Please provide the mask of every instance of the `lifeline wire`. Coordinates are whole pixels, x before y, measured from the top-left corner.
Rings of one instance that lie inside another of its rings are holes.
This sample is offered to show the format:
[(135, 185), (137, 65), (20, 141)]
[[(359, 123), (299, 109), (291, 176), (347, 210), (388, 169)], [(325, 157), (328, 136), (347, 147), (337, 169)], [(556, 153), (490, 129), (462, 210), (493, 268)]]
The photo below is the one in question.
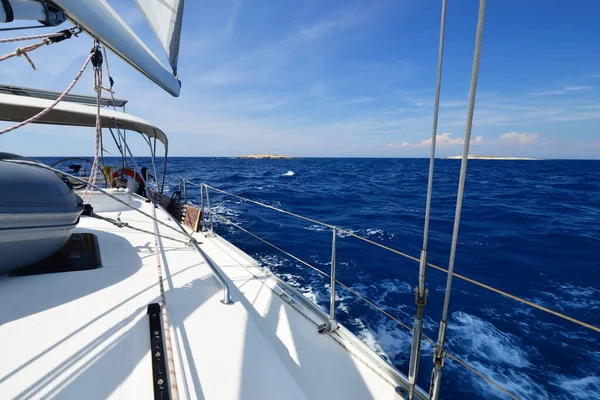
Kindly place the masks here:
[[(293, 259), (302, 264), (314, 270), (325, 277), (331, 278), (331, 276), (305, 261), (249, 231), (225, 217), (215, 214), (216, 217), (230, 224), (253, 237)], [(397, 323), (404, 328), (411, 331), (411, 327), (377, 305), (376, 304), (348, 286), (336, 279), (335, 282), (357, 297), (364, 301), (373, 308)], [(457, 362), (489, 383), (507, 395), (514, 399), (519, 399), (518, 397), (464, 361), (454, 354), (447, 353), (448, 357)], [(424, 335), (422, 339), (433, 347), (436, 343), (433, 340)]]
[[(452, 275), (457, 278), (473, 284), (524, 304), (553, 315), (586, 328), (600, 333), (600, 327), (593, 325), (559, 312), (499, 289), (495, 288), (471, 278), (452, 272)], [(333, 229), (333, 225), (306, 217), (243, 197), (211, 186), (206, 184), (205, 186), (223, 194), (237, 198), (269, 209), (323, 226)], [(419, 262), (419, 258), (413, 256), (377, 242), (336, 226), (338, 231), (388, 251), (414, 261)], [(428, 262), (427, 266), (448, 274), (450, 273), (448, 269), (439, 266)], [(201, 186), (201, 185), (185, 180), (190, 184), (196, 186)]]

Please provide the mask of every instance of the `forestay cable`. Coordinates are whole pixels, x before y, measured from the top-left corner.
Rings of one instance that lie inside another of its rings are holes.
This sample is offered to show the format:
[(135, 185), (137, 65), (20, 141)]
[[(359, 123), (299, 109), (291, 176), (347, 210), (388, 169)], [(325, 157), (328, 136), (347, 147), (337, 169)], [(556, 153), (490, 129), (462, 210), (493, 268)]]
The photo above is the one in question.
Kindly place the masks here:
[(438, 340), (434, 350), (434, 366), (432, 373), (429, 395), (431, 400), (436, 400), (440, 397), (442, 370), (445, 356), (444, 351), (444, 342), (446, 337), (447, 321), (455, 259), (463, 200), (468, 158), (471, 136), (476, 94), (484, 24), (485, 16), (486, 0), (480, 0), (474, 55), (471, 82), (463, 151), (460, 173), (453, 232), (444, 301), (441, 321), (439, 327)]
[(428, 291), (425, 285), (426, 270), (428, 254), (427, 253), (429, 228), (432, 198), (434, 169), (437, 135), (440, 97), (442, 76), (443, 57), (446, 11), (446, 0), (442, 0), (437, 72), (432, 129), (431, 145), (428, 178), (422, 248), (420, 257), (419, 268), (418, 284), (415, 290), (416, 313), (413, 326), (413, 335), (411, 347), (408, 378), (409, 380), (409, 400), (413, 400), (419, 366), (422, 331), (422, 320), (423, 310), (427, 302)]

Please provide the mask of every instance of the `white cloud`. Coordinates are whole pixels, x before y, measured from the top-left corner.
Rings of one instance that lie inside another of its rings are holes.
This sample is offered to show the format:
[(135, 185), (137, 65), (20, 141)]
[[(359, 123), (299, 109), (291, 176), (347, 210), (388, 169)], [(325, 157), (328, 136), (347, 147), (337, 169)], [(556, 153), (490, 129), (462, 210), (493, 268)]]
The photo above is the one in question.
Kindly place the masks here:
[[(463, 138), (453, 138), (451, 133), (444, 133), (436, 135), (436, 146), (445, 147), (451, 147), (464, 144)], [(412, 143), (405, 141), (399, 144), (389, 143), (387, 147), (427, 147), (431, 145), (432, 138), (428, 138), (417, 143)]]
[(530, 133), (522, 132), (524, 133), (514, 132), (507, 132), (509, 133), (502, 134), (499, 139), (499, 142), (503, 143), (524, 144), (532, 144), (537, 142), (539, 137), (539, 133)]
[(344, 102), (346, 104), (366, 103), (370, 103), (375, 101), (376, 99), (373, 97), (356, 97), (358, 98), (351, 99)]
[[(488, 145), (513, 144), (526, 145), (536, 143), (539, 138), (539, 133), (515, 132), (509, 132), (501, 135), (497, 140), (487, 139), (482, 135), (479, 135), (471, 139), (471, 143), (477, 145)], [(436, 136), (436, 146), (442, 148), (450, 148), (464, 145), (464, 139), (460, 137), (453, 138), (451, 133), (443, 133)], [(387, 147), (414, 148), (428, 148), (431, 144), (431, 139), (426, 139), (416, 143), (405, 141), (398, 144), (396, 143), (389, 143)]]
[(350, 7), (341, 11), (327, 19), (322, 20), (312, 24), (300, 30), (292, 37), (288, 40), (301, 41), (311, 41), (318, 40), (327, 35), (335, 32), (350, 29), (369, 21), (378, 14), (379, 8), (377, 5), (372, 5), (366, 6), (361, 5), (360, 7)]
[(593, 87), (589, 86), (577, 85), (579, 86), (566, 86), (561, 89), (555, 90), (551, 90), (536, 92), (535, 92), (531, 94), (537, 96), (558, 95), (563, 94), (571, 92), (579, 92), (593, 89)]
[(591, 86), (568, 86), (564, 88), (564, 91), (581, 91), (593, 89), (592, 88)]

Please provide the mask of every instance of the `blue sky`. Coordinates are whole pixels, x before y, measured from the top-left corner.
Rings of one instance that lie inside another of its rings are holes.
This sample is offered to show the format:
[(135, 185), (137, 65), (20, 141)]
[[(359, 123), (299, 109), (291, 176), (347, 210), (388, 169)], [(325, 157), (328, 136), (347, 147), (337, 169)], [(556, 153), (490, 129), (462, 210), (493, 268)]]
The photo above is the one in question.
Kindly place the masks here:
[[(109, 59), (118, 97), (130, 99), (127, 111), (142, 117), (162, 128), (169, 136), (173, 156), (228, 156), (263, 151), (267, 147), (273, 152), (298, 156), (387, 157), (419, 157), (428, 156), (434, 94), (440, 11), (440, 1), (254, 0), (186, 1), (179, 71), (183, 86), (180, 98), (172, 98), (114, 56)], [(492, 0), (488, 1), (471, 153), (549, 158), (600, 158), (600, 23), (600, 2), (593, 0), (575, 2)], [(478, 4), (476, 0), (449, 1), (438, 144), (438, 156), (457, 155), (462, 151)], [(3, 62), (0, 71), (0, 82), (62, 91), (77, 72), (91, 47), (91, 39), (84, 36), (32, 52), (38, 71), (31, 71), (23, 58)], [(93, 153), (94, 129), (31, 126), (0, 136), (0, 150), (29, 155), (88, 155)], [(110, 1), (163, 61), (159, 45), (132, 0)], [(92, 94), (92, 74), (87, 71), (73, 93)], [(134, 144), (137, 155), (146, 155), (141, 139)], [(0, 45), (2, 54), (14, 50), (12, 45)]]

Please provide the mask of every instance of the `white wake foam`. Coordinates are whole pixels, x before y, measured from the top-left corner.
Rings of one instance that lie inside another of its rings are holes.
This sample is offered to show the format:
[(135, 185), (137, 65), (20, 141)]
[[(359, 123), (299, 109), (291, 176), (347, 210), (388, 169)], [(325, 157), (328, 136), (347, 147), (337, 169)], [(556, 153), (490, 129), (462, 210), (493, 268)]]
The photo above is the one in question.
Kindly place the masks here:
[(410, 353), (411, 333), (398, 326), (398, 324), (388, 319), (381, 319), (376, 328), (370, 327), (367, 323), (357, 317), (351, 322), (360, 329), (358, 329), (358, 337), (372, 350), (389, 362), (400, 359), (408, 359)]
[(600, 376), (588, 376), (584, 378), (570, 378), (562, 376), (558, 378), (554, 383), (574, 398), (584, 400), (598, 400), (600, 397)]
[(469, 354), (476, 354), (480, 357), (493, 361), (496, 364), (500, 363), (519, 368), (527, 367), (531, 365), (527, 354), (520, 346), (517, 338), (512, 335), (503, 332), (499, 330), (492, 324), (474, 316), (463, 312), (454, 312), (452, 316), (454, 320), (448, 327), (449, 331), (453, 332), (452, 341), (457, 344), (462, 348), (468, 350)]
[(290, 170), (285, 173), (281, 175), (283, 176), (293, 176), (296, 174), (292, 171)]
[(314, 225), (306, 226), (303, 228), (307, 230), (319, 232), (327, 230), (328, 228), (322, 225), (312, 224)]
[[(534, 349), (524, 347), (517, 337), (499, 330), (491, 323), (469, 314), (462, 312), (456, 312), (452, 314), (453, 321), (448, 325), (450, 349), (478, 370), (496, 382), (501, 386), (525, 399), (547, 400), (550, 394), (540, 389), (539, 383), (535, 382), (530, 376), (528, 370), (534, 367), (529, 356), (538, 352)], [(453, 367), (466, 379), (470, 381), (480, 392), (485, 393), (486, 398), (505, 398), (506, 396), (482, 379), (468, 371), (464, 370), (462, 366), (452, 363)]]

